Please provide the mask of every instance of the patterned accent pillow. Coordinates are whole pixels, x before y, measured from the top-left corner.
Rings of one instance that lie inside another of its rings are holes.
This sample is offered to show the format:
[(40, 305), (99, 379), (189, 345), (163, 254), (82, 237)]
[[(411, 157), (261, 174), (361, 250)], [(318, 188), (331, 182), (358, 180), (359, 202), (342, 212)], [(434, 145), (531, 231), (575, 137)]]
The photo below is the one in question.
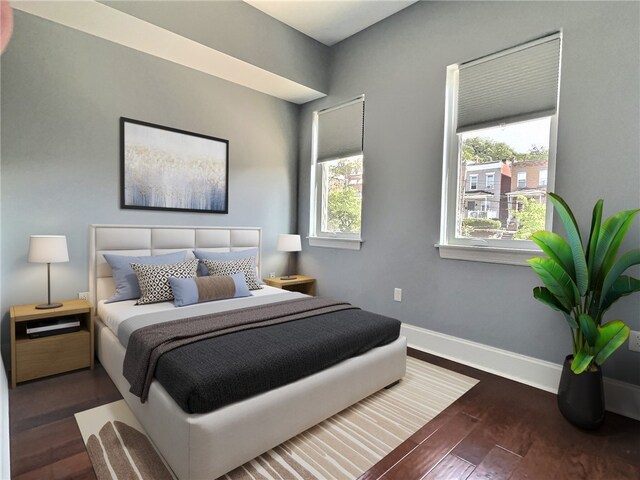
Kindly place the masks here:
[(189, 261), (172, 264), (153, 265), (132, 263), (131, 268), (136, 274), (142, 295), (135, 305), (141, 305), (166, 301), (174, 299), (168, 279), (171, 277), (182, 278), (188, 278), (195, 277), (199, 260), (195, 259)]
[(174, 303), (176, 307), (217, 300), (232, 298), (252, 296), (246, 284), (244, 273), (240, 272), (229, 276), (209, 276), (190, 278), (169, 278), (169, 282), (171, 286), (172, 292), (175, 298)]
[(229, 276), (235, 273), (243, 272), (244, 273), (247, 285), (250, 290), (257, 290), (262, 288), (259, 284), (255, 272), (254, 256), (241, 259), (224, 261), (203, 259), (201, 260), (207, 268), (210, 275), (223, 276)]

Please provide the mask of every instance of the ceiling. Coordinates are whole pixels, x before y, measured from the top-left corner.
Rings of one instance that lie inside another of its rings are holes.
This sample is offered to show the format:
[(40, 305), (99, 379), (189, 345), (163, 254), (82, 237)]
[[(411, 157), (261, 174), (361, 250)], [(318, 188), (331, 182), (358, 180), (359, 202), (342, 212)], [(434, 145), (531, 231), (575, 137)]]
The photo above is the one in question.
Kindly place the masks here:
[(247, 3), (276, 19), (328, 46), (331, 46), (392, 15), (416, 2), (416, 0), (336, 0), (325, 1), (315, 0), (243, 0)]

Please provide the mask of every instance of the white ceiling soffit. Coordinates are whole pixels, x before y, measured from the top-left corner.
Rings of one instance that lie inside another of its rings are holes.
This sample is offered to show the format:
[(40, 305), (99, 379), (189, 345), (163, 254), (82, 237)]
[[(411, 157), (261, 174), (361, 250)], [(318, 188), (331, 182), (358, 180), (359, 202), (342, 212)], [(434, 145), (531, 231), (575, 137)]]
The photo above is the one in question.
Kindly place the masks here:
[(417, 0), (337, 0), (329, 1), (307, 0), (245, 0), (245, 2), (278, 20), (330, 47), (331, 46), (351, 36), (413, 4)]
[(184, 37), (100, 3), (91, 0), (73, 1), (74, 2), (37, 1), (13, 1), (12, 6), (16, 9), (154, 56), (200, 71), (284, 100), (300, 104), (325, 96), (325, 94)]

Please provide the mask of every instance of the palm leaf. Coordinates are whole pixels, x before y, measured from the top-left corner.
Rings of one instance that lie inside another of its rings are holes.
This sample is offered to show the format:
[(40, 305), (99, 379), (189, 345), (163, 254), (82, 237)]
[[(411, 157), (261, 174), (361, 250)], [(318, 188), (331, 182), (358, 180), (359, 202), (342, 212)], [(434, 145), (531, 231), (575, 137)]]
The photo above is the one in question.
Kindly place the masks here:
[(582, 349), (574, 356), (573, 362), (572, 360), (571, 368), (574, 373), (579, 374), (585, 371), (589, 366), (593, 360), (594, 356), (587, 352)]
[(622, 255), (618, 261), (613, 266), (607, 274), (604, 280), (601, 293), (600, 305), (602, 305), (608, 293), (614, 283), (622, 273), (630, 267), (634, 265), (640, 264), (640, 248), (636, 248)]
[(597, 285), (604, 281), (615, 260), (619, 248), (635, 216), (640, 210), (640, 209), (623, 211), (616, 214), (607, 219), (601, 226), (593, 266), (593, 275), (597, 282), (591, 287), (597, 290)]
[(585, 314), (579, 315), (579, 320), (580, 328), (587, 342), (590, 347), (594, 347), (598, 338), (598, 329), (596, 324), (590, 316)]
[(590, 232), (590, 236), (588, 244), (586, 256), (589, 269), (590, 279), (590, 283), (593, 285), (594, 280), (593, 275), (594, 273), (593, 264), (595, 256), (600, 229), (603, 207), (603, 200), (599, 199), (596, 203), (593, 210), (591, 227)]
[(567, 273), (575, 282), (575, 269), (571, 249), (569, 245), (563, 237), (555, 233), (546, 231), (537, 231), (529, 238), (532, 240), (552, 259), (561, 265)]
[(569, 314), (570, 310), (565, 309), (565, 307), (555, 295), (553, 295), (549, 289), (545, 287), (535, 287), (533, 290), (533, 295), (535, 299), (555, 310), (564, 312)]
[(569, 313), (563, 312), (563, 314), (567, 322), (571, 328), (576, 329), (578, 328), (578, 324), (573, 316)]
[(572, 251), (575, 270), (576, 285), (580, 295), (584, 295), (588, 287), (588, 271), (580, 233), (574, 216), (570, 208), (561, 197), (550, 192), (548, 195), (563, 223), (567, 236), (569, 245)]
[(580, 303), (580, 295), (574, 282), (559, 264), (553, 260), (548, 258), (532, 258), (527, 261), (540, 278), (549, 291), (556, 297), (563, 306), (566, 311), (570, 311), (575, 305)]
[(640, 291), (640, 280), (626, 275), (621, 275), (615, 280), (607, 293), (602, 299), (600, 307), (600, 315), (606, 311), (610, 306), (620, 298), (635, 292)]
[(630, 329), (621, 320), (613, 320), (598, 328), (598, 339), (595, 348), (596, 356), (595, 361), (598, 365), (602, 365), (607, 358), (625, 342), (629, 335)]

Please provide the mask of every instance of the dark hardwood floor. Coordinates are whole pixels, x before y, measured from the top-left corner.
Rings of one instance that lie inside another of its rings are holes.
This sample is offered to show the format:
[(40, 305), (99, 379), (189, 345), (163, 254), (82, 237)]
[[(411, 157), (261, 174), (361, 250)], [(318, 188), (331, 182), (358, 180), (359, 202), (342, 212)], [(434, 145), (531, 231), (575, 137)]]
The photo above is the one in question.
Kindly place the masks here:
[[(484, 372), (411, 349), (410, 355), (478, 379), (480, 383), (416, 433), (362, 476), (362, 480), (385, 479), (545, 479), (640, 479), (640, 423), (608, 412), (603, 428), (596, 432), (585, 432), (571, 426), (559, 414), (554, 395)], [(84, 370), (22, 384), (10, 392), (11, 463), (13, 479), (96, 479), (74, 418), (75, 413), (122, 398), (99, 363), (94, 371)]]
[(640, 422), (608, 412), (603, 427), (595, 432), (584, 431), (572, 426), (559, 414), (555, 395), (488, 373), (418, 351), (410, 349), (409, 355), (480, 380), (478, 384), (362, 476), (361, 480), (384, 479), (527, 479), (553, 480), (566, 479), (640, 479)]

